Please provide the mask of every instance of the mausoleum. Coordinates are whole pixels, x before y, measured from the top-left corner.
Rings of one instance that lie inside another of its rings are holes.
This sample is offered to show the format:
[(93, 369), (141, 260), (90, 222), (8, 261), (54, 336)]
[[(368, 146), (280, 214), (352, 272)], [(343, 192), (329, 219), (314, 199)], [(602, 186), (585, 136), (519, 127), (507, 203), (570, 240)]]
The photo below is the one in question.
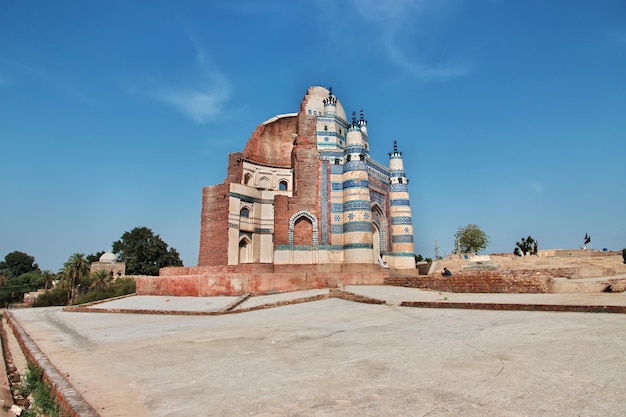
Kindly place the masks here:
[(118, 261), (117, 257), (114, 253), (110, 252), (106, 252), (100, 256), (99, 261), (91, 263), (90, 268), (90, 274), (100, 270), (104, 270), (110, 272), (112, 277), (115, 278), (125, 275), (125, 262)]
[[(297, 112), (277, 115), (258, 125), (243, 150), (229, 155), (226, 178), (222, 183), (203, 188), (198, 266), (165, 268), (149, 283), (138, 280), (138, 293), (163, 293), (199, 295), (290, 290), (350, 283), (381, 284), (390, 271), (405, 271), (410, 275), (415, 274), (414, 238), (407, 178), (402, 153), (395, 142), (369, 137), (367, 123), (362, 110), (348, 118), (341, 102), (331, 89), (315, 86), (308, 89)], [(384, 164), (371, 158), (371, 146), (389, 148), (389, 160)]]
[(227, 178), (222, 184), (206, 187), (203, 194), (200, 247), (198, 265), (235, 265), (247, 263), (288, 264), (347, 264), (354, 263), (377, 264), (381, 256), (390, 268), (415, 268), (412, 222), (407, 180), (402, 155), (394, 142), (388, 165), (372, 160), (369, 145), (386, 146), (381, 139), (369, 139), (366, 120), (361, 110), (358, 120), (354, 111), (349, 121), (341, 103), (331, 90), (320, 86), (309, 88), (297, 113), (282, 114), (271, 118), (256, 128), (243, 151), (229, 155)]

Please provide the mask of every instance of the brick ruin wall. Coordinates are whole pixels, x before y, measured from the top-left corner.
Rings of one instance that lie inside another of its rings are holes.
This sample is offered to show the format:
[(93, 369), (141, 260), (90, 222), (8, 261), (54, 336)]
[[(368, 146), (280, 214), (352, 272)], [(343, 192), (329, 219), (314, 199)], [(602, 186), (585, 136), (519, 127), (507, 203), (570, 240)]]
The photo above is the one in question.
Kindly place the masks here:
[[(320, 157), (316, 142), (316, 116), (301, 114), (298, 117), (297, 136), (291, 156), (291, 165), (294, 169), (293, 196), (290, 198), (286, 196), (276, 196), (274, 202), (274, 241), (276, 245), (289, 245), (289, 221), (293, 215), (302, 210), (306, 210), (312, 214), (319, 220), (320, 216), (319, 197), (319, 183)], [(296, 236), (297, 241), (304, 244), (311, 245), (310, 239), (311, 233), (307, 234), (306, 225), (301, 225), (297, 230), (303, 236)]]
[(203, 188), (203, 194), (201, 218), (200, 243), (199, 250), (198, 265), (226, 265), (228, 262), (228, 225), (229, 203), (229, 191), (230, 187), (227, 183), (214, 186)]
[(547, 293), (551, 292), (554, 277), (561, 277), (570, 276), (574, 270), (570, 268), (555, 268), (553, 269), (529, 270), (468, 271), (456, 273), (452, 276), (446, 277), (439, 275), (423, 275), (415, 277), (390, 277), (385, 280), (385, 285), (391, 285), (458, 293)]
[(201, 296), (228, 296), (248, 294), (269, 294), (314, 289), (335, 288), (347, 285), (383, 285), (387, 272), (380, 269), (363, 273), (363, 268), (370, 265), (361, 265), (361, 271), (353, 264), (351, 268), (342, 268), (342, 265), (284, 265), (291, 268), (277, 268), (272, 272), (262, 272), (264, 268), (257, 268), (259, 264), (248, 264), (250, 268), (249, 272), (242, 268), (237, 272), (228, 271), (228, 268), (212, 270), (208, 267), (188, 268), (188, 274), (152, 276), (154, 277), (142, 276), (136, 278), (136, 295)]
[[(383, 270), (374, 264), (277, 265), (267, 264), (242, 264), (244, 265), (205, 267), (174, 267), (161, 269), (161, 275), (157, 277), (137, 277), (137, 295), (178, 295), (201, 296), (255, 294), (264, 294), (302, 290), (340, 287), (344, 285), (389, 285), (457, 293), (551, 293), (555, 277), (568, 277), (575, 271), (571, 268), (560, 268), (532, 270), (469, 271), (457, 273), (450, 277), (444, 277), (438, 274), (419, 275), (418, 271), (394, 270)], [(626, 290), (626, 279), (607, 279), (613, 292), (622, 292)]]
[(298, 119), (295, 115), (278, 119), (272, 122), (258, 125), (247, 142), (244, 150), (242, 156), (247, 159), (263, 164), (273, 166), (289, 167), (291, 163), (291, 153), (293, 146), (293, 134), (297, 132)]

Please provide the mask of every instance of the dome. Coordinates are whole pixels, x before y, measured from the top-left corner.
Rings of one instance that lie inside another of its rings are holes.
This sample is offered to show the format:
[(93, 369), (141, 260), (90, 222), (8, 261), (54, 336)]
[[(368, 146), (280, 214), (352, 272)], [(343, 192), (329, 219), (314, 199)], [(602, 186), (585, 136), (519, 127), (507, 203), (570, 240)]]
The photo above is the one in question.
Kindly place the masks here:
[(99, 262), (106, 262), (108, 263), (117, 262), (117, 257), (114, 253), (110, 252), (106, 252), (99, 258)]
[[(300, 109), (306, 111), (310, 110), (316, 115), (323, 115), (324, 109), (324, 103), (323, 101), (329, 97), (329, 90), (321, 86), (314, 86), (309, 88), (303, 101)], [(336, 116), (341, 119), (347, 121), (346, 113), (340, 101), (337, 99), (336, 108)]]

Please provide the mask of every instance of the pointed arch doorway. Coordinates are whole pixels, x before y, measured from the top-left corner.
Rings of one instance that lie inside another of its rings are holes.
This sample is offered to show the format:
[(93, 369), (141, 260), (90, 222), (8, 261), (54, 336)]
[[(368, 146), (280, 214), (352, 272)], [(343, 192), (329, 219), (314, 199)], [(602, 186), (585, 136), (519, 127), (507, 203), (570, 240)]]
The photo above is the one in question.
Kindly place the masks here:
[(239, 258), (239, 264), (252, 262), (252, 245), (250, 241), (247, 237), (242, 237), (239, 242), (238, 254)]
[(376, 264), (378, 261), (379, 256), (382, 255), (382, 254), (380, 246), (380, 231), (377, 225), (374, 222), (373, 227), (373, 254), (374, 258), (373, 260)]
[(373, 237), (372, 241), (373, 243), (373, 252), (374, 262), (378, 264), (379, 257), (388, 251), (387, 242), (387, 227), (386, 218), (384, 213), (378, 204), (374, 204), (371, 209), (372, 210), (373, 226), (373, 231), (372, 229)]

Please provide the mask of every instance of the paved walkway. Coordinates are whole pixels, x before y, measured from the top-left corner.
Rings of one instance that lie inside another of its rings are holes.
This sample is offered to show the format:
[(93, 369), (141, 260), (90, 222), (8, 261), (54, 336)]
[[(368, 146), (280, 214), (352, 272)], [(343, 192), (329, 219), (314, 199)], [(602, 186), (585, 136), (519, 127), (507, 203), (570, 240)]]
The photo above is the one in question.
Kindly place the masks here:
[[(626, 293), (570, 293), (548, 294), (503, 294), (451, 293), (391, 286), (369, 286), (349, 285), (344, 288), (342, 292), (360, 296), (386, 304), (413, 307), (480, 309), (501, 310), (575, 311), (603, 312), (626, 313)], [(274, 306), (308, 301), (332, 296), (329, 289), (319, 289), (250, 297), (183, 297), (161, 296), (133, 296), (77, 308), (78, 311), (129, 312), (160, 314), (204, 314), (233, 313)]]
[[(626, 308), (626, 294), (454, 294), (386, 286), (347, 286), (342, 293), (385, 305), (358, 303), (335, 298), (332, 290), (315, 290), (255, 297), (167, 297), (133, 296), (97, 304), (75, 313), (58, 308), (12, 310), (8, 314), (25, 335), (80, 398), (88, 404), (89, 416), (222, 416), (241, 415), (264, 416), (471, 416), (626, 416), (626, 360), (626, 329), (623, 314), (610, 314), (534, 311), (489, 311), (504, 306), (603, 307)], [(460, 307), (466, 308), (407, 308), (419, 302), (428, 307)], [(110, 314), (114, 311), (162, 314)], [(488, 308), (477, 312), (473, 307)]]

